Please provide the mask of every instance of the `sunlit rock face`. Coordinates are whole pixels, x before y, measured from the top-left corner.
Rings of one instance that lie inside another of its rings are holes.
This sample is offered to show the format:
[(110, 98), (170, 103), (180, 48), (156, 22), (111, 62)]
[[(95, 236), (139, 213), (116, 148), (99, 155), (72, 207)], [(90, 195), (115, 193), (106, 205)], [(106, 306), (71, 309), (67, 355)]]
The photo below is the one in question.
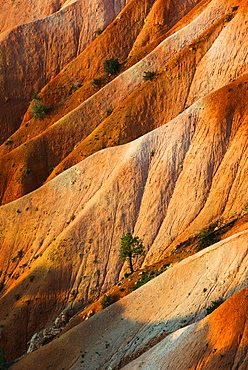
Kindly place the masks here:
[[(63, 5), (63, 1), (59, 2), (43, 1), (39, 5), (32, 3), (26, 6), (26, 1), (10, 1), (2, 5), (4, 11), (0, 14), (0, 19), (3, 23), (2, 28), (4, 32), (0, 33), (0, 46), (1, 50), (0, 57), (1, 74), (0, 87), (0, 114), (1, 130), (0, 143), (6, 140), (20, 125), (25, 112), (34, 92), (38, 91), (68, 63), (84, 50), (96, 37), (95, 30), (105, 28), (117, 15), (129, 0), (118, 1), (100, 0), (93, 0), (87, 1), (81, 0), (69, 2)], [(7, 14), (11, 16), (10, 20), (6, 22)], [(24, 7), (27, 13), (21, 13)]]
[[(247, 267), (247, 231), (235, 235), (230, 238), (186, 259), (124, 298), (96, 315), (78, 325), (51, 343), (25, 357), (13, 367), (15, 370), (30, 367), (42, 358), (42, 363), (36, 368), (41, 369), (42, 365), (48, 368), (60, 369), (61, 365), (68, 369), (95, 369), (110, 368), (139, 369), (141, 362), (146, 369), (166, 368), (173, 369), (185, 369), (190, 366), (204, 369), (207, 363), (213, 367), (233, 360), (247, 363), (245, 344), (247, 340), (245, 313), (247, 309), (247, 289), (241, 290), (246, 284), (245, 271)], [(180, 355), (181, 351), (185, 351), (185, 357), (184, 362)], [(211, 313), (213, 302), (215, 302), (217, 309)], [(233, 263), (228, 264), (231, 258)], [(63, 357), (64, 350), (67, 355)], [(89, 342), (84, 338), (90, 338)], [(240, 292), (229, 298), (238, 291)]]
[[(245, 318), (247, 310), (247, 288), (230, 298), (207, 317), (195, 323), (177, 331), (170, 335), (148, 351), (126, 366), (122, 367), (123, 370), (139, 369), (141, 364), (146, 369), (164, 368), (165, 365), (168, 369), (185, 369), (188, 367), (203, 369), (214, 369), (219, 367), (228, 368), (232, 362), (239, 369), (246, 369), (248, 365), (247, 353), (245, 349), (247, 341), (247, 321)], [(179, 354), (181, 350), (185, 354), (184, 359)]]
[[(51, 326), (63, 312), (77, 313), (110, 289), (123, 275), (123, 267), (119, 257), (120, 238), (128, 232), (140, 236), (145, 247), (145, 255), (134, 261), (135, 269), (144, 268), (173, 253), (187, 242), (196, 238), (205, 230), (213, 231), (247, 214), (248, 186), (247, 177), (248, 163), (247, 108), (248, 80), (246, 42), (247, 36), (247, 5), (245, 1), (169, 1), (149, 0), (111, 1), (79, 1), (46, 2), (35, 10), (30, 1), (20, 19), (15, 17), (22, 2), (3, 3), (4, 14), (11, 14), (8, 20), (1, 13), (0, 56), (1, 69), (0, 88), (0, 113), (2, 144), (0, 148), (0, 271), (1, 287), (0, 322), (1, 326), (0, 347), (4, 347), (8, 362), (26, 353), (31, 337)], [(208, 336), (211, 344), (204, 355), (199, 351), (185, 362), (188, 367), (213, 368), (225, 353), (233, 360), (230, 345), (232, 339), (240, 353), (246, 344), (236, 342), (240, 334), (235, 325), (222, 344), (216, 342), (224, 322), (218, 319), (230, 305), (230, 317), (236, 318), (232, 302), (241, 302), (240, 311), (245, 310), (244, 291), (229, 300), (232, 295), (247, 286), (245, 270), (247, 266), (247, 227), (244, 221), (241, 229), (234, 229), (223, 241), (184, 260), (149, 283), (66, 333), (13, 365), (14, 369), (37, 368), (69, 369), (138, 368), (143, 361), (149, 369), (159, 369), (168, 355), (171, 369), (184, 369), (176, 360), (184, 347), (189, 351)], [(112, 74), (104, 71), (104, 61), (117, 57), (120, 64), (118, 74)], [(207, 307), (220, 298), (228, 301), (215, 312), (205, 319)], [(34, 107), (45, 106), (44, 113), (34, 116)], [(219, 357), (209, 355), (216, 346)], [(111, 343), (111, 351), (109, 345), (103, 351), (102, 342)], [(77, 345), (70, 347), (77, 337)], [(56, 356), (63, 358), (62, 364)]]

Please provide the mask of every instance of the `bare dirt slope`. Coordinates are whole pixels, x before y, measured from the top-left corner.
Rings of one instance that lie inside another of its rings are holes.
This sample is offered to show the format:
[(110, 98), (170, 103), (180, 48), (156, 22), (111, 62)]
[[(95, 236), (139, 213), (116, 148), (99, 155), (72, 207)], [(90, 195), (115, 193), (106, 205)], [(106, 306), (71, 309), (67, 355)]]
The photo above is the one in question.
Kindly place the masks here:
[[(199, 64), (203, 56), (210, 53), (213, 63), (219, 65), (222, 72), (218, 78), (218, 88), (233, 80), (233, 76), (238, 77), (246, 72), (246, 60), (245, 49), (239, 47), (247, 32), (245, 22), (240, 22), (240, 16), (243, 12), (241, 7), (234, 11), (226, 1), (205, 5), (201, 12), (192, 10), (192, 22), (185, 20), (186, 25), (162, 41), (156, 48), (119, 76), (99, 89), (90, 85), (90, 80), (103, 71), (103, 61), (114, 56), (124, 61), (143, 27), (144, 19), (152, 5), (150, 0), (141, 5), (136, 2), (131, 2), (124, 9), (117, 21), (113, 22), (93, 43), (72, 62), (42, 91), (41, 96), (46, 104), (51, 110), (43, 122), (38, 120), (27, 122), (11, 137), (5, 142), (1, 149), (3, 156), (1, 160), (2, 176), (6, 178), (1, 193), (2, 203), (6, 203), (33, 190), (42, 184), (47, 178), (51, 178), (95, 151), (105, 147), (123, 143), (137, 138), (173, 118), (187, 106), (188, 95)], [(219, 50), (222, 49), (223, 41), (219, 42), (219, 36), (224, 37), (229, 44), (229, 35), (242, 23), (242, 29), (235, 33), (234, 52), (238, 61), (243, 58), (243, 70), (239, 70), (239, 63), (231, 63), (229, 53), (224, 53), (223, 58), (219, 58)], [(152, 83), (148, 82), (142, 89), (144, 83), (143, 74), (147, 71), (157, 71), (159, 75)], [(28, 184), (24, 179), (22, 170), (29, 162), (36, 164), (29, 173)], [(84, 85), (72, 94), (73, 86), (79, 82)], [(234, 18), (226, 23), (225, 17), (229, 10)], [(10, 186), (16, 189), (12, 195), (4, 192)], [(225, 74), (226, 64), (231, 69), (232, 77)], [(114, 109), (112, 116), (104, 122), (107, 116), (106, 111)], [(128, 31), (129, 18), (133, 19), (132, 32)], [(39, 158), (43, 158), (48, 152), (49, 160), (40, 162)], [(105, 131), (110, 125), (114, 126), (110, 135)], [(176, 17), (183, 16), (185, 12), (181, 10)], [(217, 79), (213, 78), (212, 91)], [(212, 54), (212, 44), (217, 45)], [(101, 124), (101, 131), (94, 132)], [(111, 36), (117, 31), (117, 39)], [(23, 155), (23, 143), (27, 144)], [(103, 83), (109, 82), (104, 76)], [(134, 95), (136, 104), (132, 105)], [(37, 159), (32, 155), (35, 150)], [(141, 19), (138, 23), (135, 19)], [(15, 168), (10, 167), (14, 164)]]
[(248, 368), (247, 347), (247, 306), (247, 288), (246, 288), (229, 299), (210, 315), (196, 323), (177, 331), (169, 336), (145, 354), (121, 369), (130, 370), (140, 369), (148, 370), (157, 368), (158, 369), (178, 370), (187, 369), (200, 369), (209, 370), (221, 368), (226, 369), (237, 369), (244, 370)]
[(22, 121), (23, 116), (35, 90), (39, 90), (65, 66), (69, 62), (79, 54), (96, 37), (95, 32), (98, 28), (104, 28), (111, 22), (126, 4), (129, 0), (117, 1), (100, 0), (98, 1), (93, 0), (87, 1), (83, 0), (79, 0), (70, 3), (56, 12), (49, 16), (26, 23), (20, 24), (0, 34), (0, 45), (1, 49), (0, 56), (1, 77), (0, 82), (0, 114), (1, 130), (0, 141), (1, 143), (5, 140), (18, 128)]
[[(127, 269), (119, 260), (120, 239), (127, 231), (139, 236), (145, 247), (145, 255), (136, 259), (134, 265), (137, 270), (176, 253), (205, 232), (216, 230), (248, 213), (248, 135), (247, 2), (226, 0), (174, 0), (87, 1), (77, 0), (57, 4), (58, 10), (50, 13), (50, 1), (34, 21), (31, 1), (27, 7), (27, 22), (8, 29), (0, 34), (0, 119), (4, 142), (0, 149), (0, 348), (4, 348), (7, 360), (12, 361), (26, 352), (28, 342), (34, 334), (51, 325), (61, 312), (67, 311), (70, 318), (96, 300), (120, 280)], [(235, 325), (219, 348), (216, 343), (224, 321), (218, 321), (221, 309), (204, 320), (206, 309), (214, 299), (226, 299), (247, 286), (247, 224), (243, 218), (242, 227), (225, 235), (222, 241), (169, 269), (154, 280), (88, 320), (72, 328), (51, 343), (17, 362), (13, 369), (96, 369), (128, 367), (139, 368), (143, 360), (149, 368), (155, 355), (160, 368), (167, 354), (175, 368), (182, 366), (176, 353), (202, 342), (209, 335), (209, 349), (203, 353), (199, 350), (193, 358), (187, 358), (185, 364), (192, 369), (202, 369), (238, 361), (231, 349), (230, 342), (241, 356), (236, 368), (241, 369), (246, 360), (241, 350), (247, 345), (245, 335), (238, 341), (243, 332)], [(48, 109), (43, 119), (31, 118), (31, 108), (26, 110), (32, 91), (38, 88), (42, 90), (31, 103), (43, 102)], [(234, 320), (245, 310), (244, 291), (225, 304)], [(103, 60), (118, 56), (121, 64), (118, 75), (109, 75), (103, 68)], [(161, 345), (142, 355), (160, 340), (165, 340), (165, 348)], [(156, 72), (153, 77), (145, 81), (145, 72)], [(239, 311), (235, 313), (233, 307), (237, 299)], [(176, 330), (190, 324), (182, 333)], [(212, 329), (216, 319), (220, 326)], [(141, 361), (130, 362), (141, 355)], [(224, 362), (223, 352), (229, 360)]]
[[(197, 102), (169, 123), (126, 145), (106, 149), (92, 155), (32, 193), (1, 207), (1, 258), (3, 287), (2, 308), (3, 318), (15, 301), (16, 293), (20, 297), (7, 321), (13, 330), (15, 320), (22, 314), (22, 327), (16, 327), (16, 336), (30, 338), (37, 323), (37, 312), (42, 316), (39, 327), (53, 319), (64, 307), (78, 309), (96, 298), (118, 280), (121, 267), (118, 250), (120, 237), (130, 230), (141, 237), (147, 250), (144, 264), (150, 264), (165, 255), (177, 245), (212, 225), (220, 225), (231, 220), (236, 215), (241, 215), (246, 208), (248, 184), (245, 180), (247, 169), (247, 144), (246, 99), (239, 98), (238, 91), (246, 90), (246, 80), (242, 79), (220, 90)], [(30, 283), (29, 275), (38, 277)], [(7, 327), (3, 329), (3, 335), (8, 336)], [(142, 258), (136, 266), (142, 265)], [(224, 94), (225, 100), (220, 99)]]
[(13, 28), (17, 26), (22, 24), (31, 22), (35, 20), (41, 19), (54, 13), (60, 10), (66, 1), (62, 0), (40, 1), (33, 2), (32, 0), (27, 1), (23, 0), (13, 0), (7, 1), (1, 0), (0, 3), (1, 14), (0, 15), (0, 33)]

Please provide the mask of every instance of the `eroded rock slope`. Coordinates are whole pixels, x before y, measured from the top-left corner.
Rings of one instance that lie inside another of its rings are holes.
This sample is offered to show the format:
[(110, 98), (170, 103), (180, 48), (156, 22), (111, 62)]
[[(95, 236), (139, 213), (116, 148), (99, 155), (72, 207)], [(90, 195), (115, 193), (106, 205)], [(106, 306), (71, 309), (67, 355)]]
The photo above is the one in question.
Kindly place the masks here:
[[(120, 2), (96, 1), (87, 2), (80, 0), (60, 3), (58, 11), (41, 15), (37, 21), (27, 17), (26, 22), (1, 33), (3, 74), (0, 81), (4, 102), (2, 127), (3, 137), (8, 138), (0, 148), (1, 203), (0, 212), (0, 286), (1, 290), (0, 319), (1, 328), (0, 347), (4, 347), (7, 359), (11, 361), (25, 353), (32, 335), (50, 325), (63, 310), (74, 315), (107, 291), (122, 277), (125, 270), (119, 259), (119, 240), (127, 231), (139, 236), (145, 246), (145, 255), (135, 261), (135, 269), (149, 265), (171, 254), (205, 230), (214, 230), (245, 214), (248, 209), (248, 136), (247, 6), (246, 1), (210, 0), (181, 2), (129, 0)], [(207, 335), (207, 326), (211, 326), (223, 311), (204, 318), (208, 305), (219, 298), (226, 299), (247, 286), (247, 229), (244, 222), (243, 230), (169, 269), (151, 282), (95, 316), (71, 329), (52, 342), (13, 365), (13, 369), (37, 368), (92, 369), (150, 366), (155, 356), (161, 369), (165, 357), (170, 358), (174, 368), (185, 370), (177, 359), (176, 351), (189, 350), (197, 339), (202, 343)], [(204, 355), (200, 351), (186, 363), (193, 368), (207, 369), (219, 361), (209, 354), (224, 323), (220, 321), (220, 328), (209, 332), (211, 345)], [(37, 98), (49, 108), (43, 120), (32, 118), (31, 109), (27, 110), (21, 125), (22, 118), (32, 89), (44, 87)], [(246, 344), (236, 341), (239, 333), (235, 326), (229, 342), (217, 351), (222, 366), (222, 355), (230, 356), (229, 362), (238, 361), (230, 349), (231, 340), (240, 352)], [(121, 64), (118, 76), (109, 76), (103, 69), (103, 60), (118, 56)], [(229, 302), (240, 301), (240, 310), (246, 310), (243, 291)], [(156, 72), (152, 79), (144, 81), (144, 72)], [(230, 317), (237, 315), (230, 302)], [(142, 354), (161, 340), (149, 353)], [(190, 324), (181, 332), (176, 330)]]
[[(242, 99), (242, 86), (246, 93), (246, 77), (200, 100), (167, 124), (128, 144), (98, 152), (58, 176), (36, 191), (0, 208), (1, 215), (2, 275), (4, 291), (2, 308), (4, 312), (14, 303), (16, 293), (23, 297), (14, 304), (13, 314), (23, 316), (23, 330), (30, 326), (29, 337), (37, 319), (37, 310), (46, 307), (40, 324), (48, 321), (65, 306), (77, 309), (84, 306), (105, 291), (118, 279), (121, 268), (118, 251), (120, 237), (130, 230), (141, 237), (147, 249), (144, 264), (152, 263), (179, 244), (213, 224), (218, 225), (229, 221), (236, 215), (242, 215), (247, 199), (247, 144), (246, 99)], [(9, 324), (14, 327), (15, 316), (8, 316)], [(20, 306), (24, 305), (27, 315), (25, 320)], [(38, 277), (30, 284), (29, 275)], [(27, 299), (34, 303), (26, 305)], [(22, 330), (18, 327), (18, 335)], [(225, 96), (224, 102), (220, 96)]]
[[(187, 23), (187, 16), (185, 20), (186, 25), (166, 38), (150, 53), (107, 84), (106, 76), (99, 80), (106, 84), (101, 88), (92, 86), (92, 78), (103, 70), (103, 61), (114, 55), (124, 62), (143, 25), (143, 21), (135, 22), (135, 16), (144, 18), (151, 7), (150, 1), (137, 8), (136, 2), (130, 2), (121, 14), (119, 19), (112, 24), (77, 58), (66, 67), (41, 93), (42, 98), (51, 111), (43, 121), (33, 120), (26, 123), (1, 146), (1, 175), (4, 180), (1, 187), (2, 204), (11, 201), (37, 188), (45, 181), (52, 178), (89, 155), (102, 148), (130, 141), (169, 121), (176, 116), (184, 109), (194, 103), (200, 96), (215, 90), (241, 76), (247, 71), (247, 60), (246, 49), (243, 44), (247, 30), (246, 23), (241, 19), (245, 17), (245, 7), (230, 7), (230, 3), (224, 2), (203, 4), (200, 13), (198, 7), (191, 11), (192, 21)], [(203, 63), (207, 64), (205, 73), (218, 69), (218, 77), (209, 73), (204, 78), (207, 83), (207, 91), (200, 77)], [(154, 71), (158, 74), (154, 80), (144, 83), (143, 74), (147, 71)], [(134, 26), (127, 36), (122, 30), (127, 30), (127, 21), (134, 18)], [(227, 49), (222, 50), (224, 41), (233, 46), (232, 57)], [(110, 40), (116, 27), (120, 36), (114, 42)], [(71, 88), (81, 81), (83, 86), (73, 93)], [(105, 113), (114, 110), (110, 117)], [(227, 13), (232, 18), (227, 22)], [(97, 61), (93, 65), (90, 59)], [(15, 190), (10, 192), (10, 188)]]
[[(90, 0), (91, 1), (80, 0), (70, 2), (56, 12), (49, 16), (18, 25), (0, 34), (0, 45), (1, 49), (0, 58), (1, 77), (0, 82), (0, 112), (1, 132), (0, 141), (1, 143), (9, 137), (20, 125), (25, 112), (34, 92), (41, 89), (51, 78), (55, 77), (60, 70), (69, 62), (79, 54), (95, 37), (95, 30), (106, 27), (126, 4), (129, 0), (117, 1), (110, 1), (104, 0), (100, 1)], [(3, 15), (2, 19), (6, 19)]]
[[(124, 368), (131, 369), (141, 368), (148, 369), (186, 369), (190, 364), (194, 369), (198, 365), (200, 369), (211, 369), (210, 364), (225, 364), (238, 357), (234, 353), (239, 352), (241, 358), (246, 359), (246, 354), (241, 352), (247, 342), (245, 315), (247, 311), (247, 289), (224, 303), (216, 313), (206, 317), (206, 309), (210, 307), (212, 301), (225, 300), (236, 292), (247, 286), (247, 230), (211, 247), (179, 263), (139, 289), (61, 336), (50, 344), (27, 356), (13, 367), (13, 369), (27, 368), (37, 363), (37, 369), (48, 368), (61, 369), (61, 366), (67, 369), (106, 369), (110, 367), (114, 369), (118, 368), (145, 351), (153, 344), (160, 341), (155, 347)], [(43, 363), (39, 365), (39, 358), (43, 358)], [(237, 338), (241, 333), (243, 341)], [(180, 356), (181, 351), (185, 352), (185, 356)], [(233, 319), (235, 324), (231, 325)]]

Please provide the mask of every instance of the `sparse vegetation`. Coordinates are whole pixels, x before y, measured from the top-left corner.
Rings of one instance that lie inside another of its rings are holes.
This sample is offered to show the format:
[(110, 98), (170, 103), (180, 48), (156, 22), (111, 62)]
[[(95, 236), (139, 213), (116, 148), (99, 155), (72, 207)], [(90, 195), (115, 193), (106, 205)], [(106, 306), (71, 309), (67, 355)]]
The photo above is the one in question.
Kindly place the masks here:
[(34, 100), (32, 103), (30, 110), (34, 119), (37, 119), (42, 120), (47, 112), (47, 106), (46, 108), (45, 104), (38, 100)]
[(198, 249), (200, 250), (205, 248), (211, 245), (216, 241), (214, 235), (212, 231), (202, 230), (201, 229), (200, 235), (200, 239), (198, 243)]
[(29, 281), (32, 282), (33, 282), (33, 281), (35, 277), (34, 275), (30, 275), (29, 277)]
[(155, 72), (147, 71), (148, 72), (144, 72), (143, 78), (145, 81), (152, 80), (156, 75), (156, 73)]
[(131, 273), (125, 272), (124, 274), (124, 278), (126, 278), (131, 275)]
[(14, 297), (15, 301), (18, 301), (20, 298), (20, 294), (16, 293), (15, 295), (14, 293)]
[(70, 217), (70, 222), (74, 220), (76, 216), (74, 215), (76, 214), (72, 214)]
[(24, 254), (23, 250), (18, 250), (20, 251), (17, 251), (16, 255), (12, 258), (12, 262), (16, 262), (14, 261), (18, 260), (22, 258)]
[(9, 139), (5, 142), (5, 145), (9, 145), (13, 143), (13, 141)]
[(108, 306), (112, 303), (112, 296), (109, 294), (105, 294), (102, 299), (100, 303), (101, 303), (102, 307), (104, 308)]
[(132, 291), (137, 289), (148, 282), (154, 278), (158, 276), (166, 270), (170, 265), (171, 264), (165, 264), (159, 269), (161, 270), (154, 270), (146, 272), (143, 272), (142, 276), (141, 277), (131, 289)]
[(82, 87), (82, 84), (80, 82), (76, 82), (71, 85), (70, 86), (70, 90), (71, 92), (77, 90), (81, 87)]
[(111, 58), (111, 59), (104, 61), (103, 66), (104, 64), (104, 71), (110, 74), (111, 75), (115, 75), (119, 72), (120, 68), (120, 64), (117, 58)]
[(32, 96), (32, 100), (42, 100), (40, 96), (38, 95), (38, 91), (34, 91), (33, 95)]
[(217, 299), (219, 300), (213, 301), (212, 301), (210, 306), (206, 309), (207, 313), (208, 316), (211, 313), (223, 303), (225, 301), (221, 298)]
[(19, 250), (17, 253), (17, 257), (18, 259), (22, 258), (24, 254), (23, 250)]
[(248, 202), (247, 200), (243, 207), (242, 212), (243, 216), (244, 215), (248, 213)]
[(113, 111), (113, 108), (108, 108), (110, 109), (106, 109), (106, 113), (108, 117)]
[(234, 18), (234, 14), (233, 13), (230, 13), (226, 14), (225, 18), (225, 22), (229, 22)]
[(91, 82), (92, 85), (96, 87), (99, 87), (101, 83), (101, 80), (99, 79), (93, 78)]
[(131, 290), (133, 291), (137, 289), (148, 282), (156, 276), (157, 275), (155, 275), (151, 273), (144, 273), (142, 276), (136, 283), (132, 288)]
[(130, 272), (132, 273), (134, 272), (133, 265), (133, 259), (135, 256), (142, 255), (144, 252), (144, 247), (141, 241), (138, 236), (134, 237), (130, 234), (132, 233), (128, 233), (123, 237), (121, 238), (120, 257), (122, 261), (128, 260)]
[(104, 30), (105, 29), (99, 28), (95, 31), (95, 33), (98, 37)]

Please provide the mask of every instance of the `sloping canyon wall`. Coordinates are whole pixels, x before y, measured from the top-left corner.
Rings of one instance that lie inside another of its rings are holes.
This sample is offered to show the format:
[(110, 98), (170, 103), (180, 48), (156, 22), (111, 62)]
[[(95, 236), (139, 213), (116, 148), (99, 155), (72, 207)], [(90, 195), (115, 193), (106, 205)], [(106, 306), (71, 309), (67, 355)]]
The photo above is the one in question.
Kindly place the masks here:
[[(147, 249), (144, 264), (152, 263), (180, 242), (208, 227), (212, 223), (229, 221), (233, 216), (241, 214), (247, 198), (247, 144), (246, 99), (239, 98), (240, 84), (246, 89), (246, 79), (242, 79), (200, 100), (172, 121), (129, 144), (104, 150), (96, 153), (60, 175), (32, 193), (1, 207), (1, 260), (4, 294), (2, 298), (2, 316), (13, 305), (16, 293), (22, 296), (8, 317), (9, 325), (15, 327), (14, 323), (21, 314), (24, 332), (30, 327), (30, 336), (36, 324), (38, 311), (41, 316), (40, 325), (45, 324), (56, 312), (60, 312), (65, 306), (77, 309), (84, 306), (110, 287), (119, 278), (120, 266), (118, 252), (120, 237), (130, 230), (141, 237)], [(76, 292), (72, 301), (68, 298), (72, 291)], [(29, 276), (37, 277), (29, 284)], [(27, 305), (26, 300), (31, 300), (35, 304)], [(23, 330), (18, 324), (17, 335)], [(21, 309), (20, 305), (24, 307), (27, 317)], [(230, 122), (230, 111), (233, 118)]]
[[(26, 22), (8, 30), (0, 34), (0, 45), (1, 49), (0, 58), (1, 75), (0, 84), (0, 111), (1, 133), (1, 142), (6, 139), (16, 130), (22, 121), (22, 117), (25, 111), (34, 91), (39, 90), (64, 67), (67, 63), (78, 55), (89, 43), (93, 41), (96, 29), (106, 27), (120, 11), (128, 1), (110, 1), (106, 0), (98, 1), (93, 0), (87, 1), (83, 0), (80, 0), (69, 3), (48, 17), (36, 19), (40, 11), (34, 16), (34, 21), (27, 16)], [(13, 11), (17, 7), (21, 7), (21, 3), (13, 3), (10, 12), (16, 18)], [(36, 10), (37, 4), (34, 9), (29, 9), (32, 15)], [(6, 15), (3, 13), (0, 18), (4, 20)]]
[[(85, 92), (87, 82), (76, 93), (66, 97), (64, 102), (60, 102), (57, 113), (57, 108), (42, 122), (31, 120), (24, 125), (2, 145), (1, 174), (3, 181), (0, 188), (2, 203), (11, 201), (39, 187), (42, 183), (101, 148), (121, 144), (136, 138), (172, 119), (204, 93), (208, 93), (226, 84), (246, 72), (247, 60), (246, 50), (242, 42), (244, 36), (247, 32), (246, 23), (242, 20), (245, 15), (241, 8), (230, 22), (225, 22), (226, 2), (218, 3), (214, 13), (212, 4), (204, 8), (199, 15), (197, 10), (192, 22), (161, 42), (155, 49), (133, 66), (99, 90), (91, 86), (94, 92)], [(101, 37), (106, 38), (109, 28), (93, 42), (94, 47), (86, 50), (55, 79), (57, 84), (56, 92), (65, 89), (65, 79), (68, 87), (76, 81), (86, 79), (85, 75), (74, 75), (76, 69), (85, 71), (85, 66), (89, 68), (89, 55), (96, 52), (96, 45), (102, 45)], [(54, 96), (59, 97), (60, 93), (54, 95), (54, 81), (45, 88), (43, 93), (45, 102)], [(148, 70), (158, 71), (158, 76), (151, 82), (143, 83), (143, 73)], [(224, 41), (233, 45), (233, 58), (230, 60), (230, 51), (222, 48)], [(208, 81), (208, 84), (200, 83), (203, 59), (207, 69), (202, 72), (204, 81)], [(218, 68), (223, 68), (223, 73), (219, 72), (218, 79), (214, 73), (207, 71), (214, 71)], [(114, 109), (112, 115), (106, 118), (106, 112), (109, 108)], [(105, 58), (113, 56), (113, 48), (111, 48)], [(92, 67), (93, 73), (100, 73), (99, 67)], [(129, 12), (133, 9), (130, 3)], [(73, 77), (69, 77), (72, 69)], [(232, 39), (235, 34), (235, 43)], [(90, 78), (97, 75), (91, 74)], [(80, 68), (74, 66), (78, 64)]]
[[(131, 359), (136, 357), (151, 345), (160, 342), (133, 362), (128, 365), (123, 369), (166, 369), (181, 370), (189, 367), (203, 369), (214, 369), (221, 365), (227, 369), (231, 369), (232, 363), (240, 364), (242, 369), (246, 368), (241, 366), (247, 363), (247, 353), (244, 349), (247, 338), (247, 326), (245, 317), (247, 312), (247, 288), (232, 298), (227, 298), (247, 285), (247, 231), (235, 235), (223, 242), (217, 244), (181, 262), (150, 282), (106, 309), (80, 324), (51, 343), (26, 357), (12, 367), (16, 370), (31, 367), (37, 364), (37, 369), (48, 368), (61, 369), (61, 365), (67, 369), (82, 369), (99, 370), (105, 368), (120, 368)], [(220, 297), (228, 300), (209, 316), (205, 317), (207, 308)], [(42, 363), (38, 362), (42, 357)]]
[[(43, 10), (35, 14), (30, 2), (24, 23), (14, 26), (15, 10), (21, 3), (9, 5), (10, 23), (2, 23), (3, 31), (0, 35), (1, 54), (0, 105), (2, 140), (0, 166), (0, 238), (1, 324), (0, 347), (4, 347), (8, 361), (24, 354), (32, 334), (48, 326), (64, 309), (75, 313), (97, 299), (120, 279), (124, 271), (119, 259), (119, 240), (127, 231), (141, 237), (146, 249), (145, 256), (136, 260), (135, 269), (151, 264), (173, 252), (180, 245), (209, 227), (218, 227), (247, 212), (248, 134), (247, 6), (246, 1), (211, 0), (197, 1), (138, 0), (122, 1), (80, 1), (57, 3), (47, 2)], [(160, 339), (181, 327), (174, 316), (166, 316), (178, 307), (178, 316), (190, 325), (184, 335), (200, 326), (211, 326), (211, 318), (203, 319), (206, 307), (219, 296), (227, 298), (247, 285), (245, 273), (247, 266), (247, 234), (246, 230), (182, 262), (122, 301), (65, 334), (47, 346), (21, 360), (13, 368), (29, 368), (47, 365), (55, 369), (56, 353), (64, 359), (64, 369), (86, 368), (78, 362), (81, 339), (73, 350), (70, 346), (71, 338), (93, 335), (84, 350), (93, 370), (104, 366), (124, 366), (153, 344), (157, 334)], [(43, 119), (35, 119), (27, 107), (33, 91), (42, 88), (38, 98), (49, 108)], [(106, 341), (116, 337), (116, 346), (100, 359), (96, 353), (101, 332), (91, 327), (109, 327)], [(118, 56), (121, 64), (118, 76), (110, 76), (103, 70), (103, 60)], [(129, 337), (141, 329), (141, 323), (147, 323), (136, 350), (128, 345)], [(139, 311), (138, 316), (122, 321), (123, 310)], [(153, 289), (156, 294), (144, 310), (137, 300), (144, 302)], [(116, 326), (111, 329), (108, 315), (116, 315)], [(144, 81), (144, 73), (149, 71), (157, 74), (150, 80)], [(179, 297), (182, 302), (166, 308), (164, 302), (176, 301)], [(192, 286), (199, 285), (199, 292), (189, 286), (189, 270), (192, 274)], [(200, 292), (205, 287), (209, 293), (207, 299)], [(168, 319), (169, 330), (163, 332), (162, 327)], [(157, 313), (156, 325), (148, 324)], [(175, 353), (171, 351), (169, 355), (174, 365)], [(99, 27), (103, 31), (97, 38), (95, 32)], [(143, 361), (151, 361), (153, 351)], [(211, 275), (206, 277), (207, 268), (212, 268)], [(186, 296), (190, 301), (190, 307), (185, 306)], [(118, 341), (116, 328), (121, 327)], [(163, 361), (164, 351), (157, 361)], [(207, 278), (211, 284), (205, 286)]]

